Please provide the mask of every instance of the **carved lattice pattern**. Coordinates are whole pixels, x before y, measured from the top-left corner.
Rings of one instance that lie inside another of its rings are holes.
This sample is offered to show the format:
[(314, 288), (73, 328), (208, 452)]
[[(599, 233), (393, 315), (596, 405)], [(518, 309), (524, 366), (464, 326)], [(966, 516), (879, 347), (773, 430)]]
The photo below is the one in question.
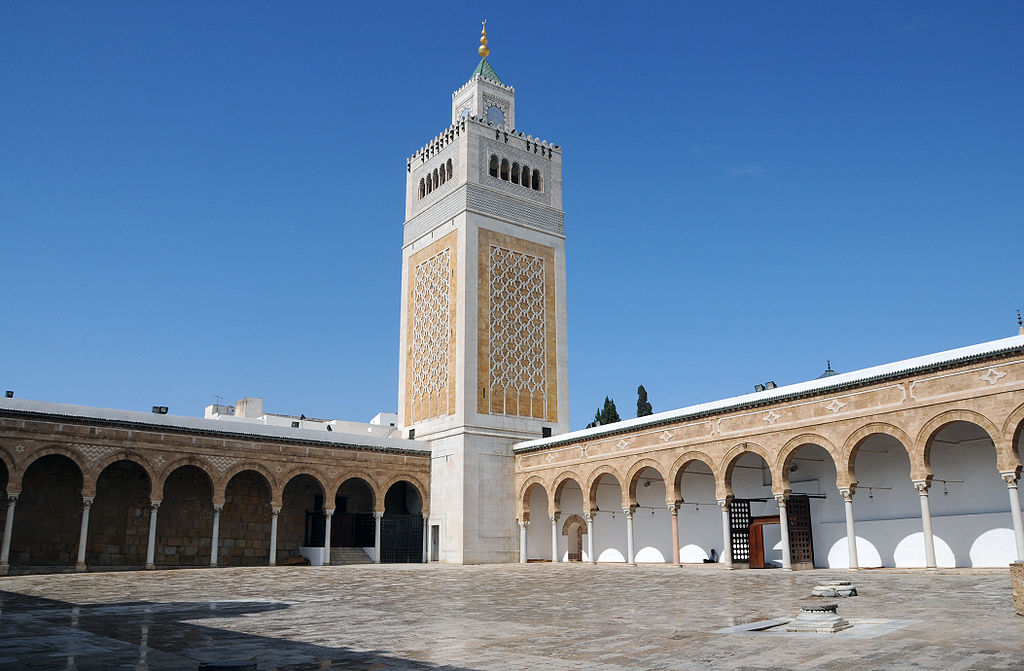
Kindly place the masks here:
[(813, 568), (814, 562), (809, 498), (804, 495), (792, 495), (788, 497), (787, 511), (792, 569), (808, 569)]
[(729, 504), (729, 511), (732, 551), (732, 561), (737, 562), (748, 562), (750, 558), (750, 535), (751, 513), (750, 500), (734, 499)]
[(489, 279), (489, 348), (490, 412), (545, 418), (547, 412), (547, 362), (545, 304), (545, 271), (543, 258), (491, 245), (489, 255), (490, 268)]
[(449, 343), (451, 338), (449, 318), (450, 310), (449, 294), (451, 271), (451, 251), (447, 248), (417, 265), (414, 270), (412, 384), (414, 421), (451, 413), (448, 404)]

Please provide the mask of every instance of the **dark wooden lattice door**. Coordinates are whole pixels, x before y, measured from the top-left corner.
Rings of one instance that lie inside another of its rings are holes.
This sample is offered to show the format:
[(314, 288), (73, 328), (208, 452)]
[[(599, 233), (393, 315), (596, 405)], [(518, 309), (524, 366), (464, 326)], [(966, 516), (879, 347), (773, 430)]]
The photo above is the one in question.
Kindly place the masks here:
[(423, 519), (422, 515), (406, 515), (385, 513), (381, 520), (381, 563), (422, 563)]
[(749, 562), (750, 554), (750, 526), (751, 520), (750, 501), (742, 499), (733, 499), (729, 505), (730, 534), (732, 549), (732, 562)]
[(802, 570), (814, 568), (814, 561), (809, 498), (805, 495), (790, 495), (787, 504), (787, 510), (792, 570)]

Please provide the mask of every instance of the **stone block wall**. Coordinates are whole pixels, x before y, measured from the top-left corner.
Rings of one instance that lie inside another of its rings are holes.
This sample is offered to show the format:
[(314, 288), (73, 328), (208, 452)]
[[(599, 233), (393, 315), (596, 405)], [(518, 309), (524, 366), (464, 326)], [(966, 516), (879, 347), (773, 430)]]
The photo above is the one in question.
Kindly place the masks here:
[(85, 560), (87, 565), (114, 566), (144, 566), (148, 539), (150, 481), (144, 470), (134, 462), (120, 461), (108, 466), (99, 477), (94, 501), (91, 507)]
[(164, 487), (163, 500), (158, 512), (157, 532), (154, 559), (157, 566), (210, 566), (213, 519), (212, 483), (203, 471), (193, 466), (187, 466), (177, 470), (168, 477)]
[(270, 532), (272, 514), (271, 509), (271, 493), (269, 485), (258, 473), (247, 471), (234, 477), (226, 487), (225, 501), (220, 520), (220, 546), (218, 552), (218, 564), (222, 566), (243, 566), (266, 565), (269, 558)]
[(27, 469), (22, 482), (22, 491), (16, 506), (10, 556), (11, 564), (34, 566), (70, 566), (76, 563), (82, 511), (82, 474), (78, 467), (67, 457), (51, 454), (36, 461)]

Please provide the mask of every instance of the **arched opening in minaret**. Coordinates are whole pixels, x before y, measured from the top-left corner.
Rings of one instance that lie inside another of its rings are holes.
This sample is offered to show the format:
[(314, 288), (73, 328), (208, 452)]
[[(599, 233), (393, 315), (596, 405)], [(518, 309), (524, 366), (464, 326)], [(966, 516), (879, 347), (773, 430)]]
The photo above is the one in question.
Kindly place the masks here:
[(534, 169), (532, 173), (532, 189), (538, 191), (542, 191), (542, 178), (539, 169)]
[(524, 165), (522, 168), (520, 184), (525, 187), (530, 187), (530, 171), (529, 167)]
[(495, 106), (489, 106), (487, 113), (487, 120), (492, 123), (498, 126), (504, 126), (504, 116), (502, 110)]
[(442, 186), (447, 180), (446, 173), (446, 168), (442, 165), (439, 170), (439, 182)]
[(425, 188), (425, 184), (424, 179), (421, 178), (419, 182), (418, 193), (418, 198), (422, 199), (426, 193)]
[(435, 189), (440, 185), (439, 182), (439, 176), (436, 167), (433, 171), (432, 175), (433, 183), (433, 188)]
[(509, 180), (510, 165), (508, 159), (503, 159), (501, 162), (500, 175), (500, 179), (507, 181)]
[(519, 163), (513, 162), (511, 170), (511, 182), (518, 184), (520, 180), (520, 168)]
[(428, 174), (425, 181), (426, 190), (426, 194), (429, 195), (432, 191), (432, 180), (429, 174)]
[(446, 160), (446, 166), (447, 180), (451, 180), (453, 176), (453, 165), (451, 159)]
[(381, 563), (421, 563), (423, 558), (423, 517), (422, 513), (423, 495), (413, 483), (403, 480), (395, 483), (389, 487), (384, 496), (384, 511), (381, 521)]
[(497, 178), (499, 173), (499, 163), (498, 159), (495, 155), (491, 155), (489, 163), (489, 176)]

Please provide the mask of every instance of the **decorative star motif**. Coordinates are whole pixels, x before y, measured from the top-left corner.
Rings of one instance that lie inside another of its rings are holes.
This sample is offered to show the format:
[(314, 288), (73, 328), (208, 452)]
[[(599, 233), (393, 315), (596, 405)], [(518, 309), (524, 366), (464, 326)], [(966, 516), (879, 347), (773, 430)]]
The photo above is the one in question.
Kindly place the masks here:
[(989, 368), (986, 374), (979, 376), (979, 379), (986, 381), (991, 385), (996, 384), (1002, 377), (1006, 376), (1006, 373), (997, 370), (993, 368)]
[(550, 463), (555, 460), (555, 456), (553, 453), (549, 453), (545, 458), (546, 463)]
[(23, 453), (25, 448), (24, 449), (24, 445), (17, 445), (14, 450), (18, 453)]
[(836, 414), (837, 414), (840, 410), (848, 404), (842, 402), (837, 399), (833, 399), (832, 402), (825, 408)]
[(763, 421), (767, 422), (768, 424), (772, 425), (782, 416), (773, 410), (771, 410), (763, 417)]
[(666, 442), (670, 440), (674, 437), (674, 431), (666, 430), (661, 433), (660, 438), (661, 442)]
[(165, 461), (163, 455), (158, 455), (154, 460), (154, 462), (158, 465), (162, 465)]
[(624, 450), (633, 442), (634, 438), (623, 438), (617, 443), (616, 447), (620, 450)]

